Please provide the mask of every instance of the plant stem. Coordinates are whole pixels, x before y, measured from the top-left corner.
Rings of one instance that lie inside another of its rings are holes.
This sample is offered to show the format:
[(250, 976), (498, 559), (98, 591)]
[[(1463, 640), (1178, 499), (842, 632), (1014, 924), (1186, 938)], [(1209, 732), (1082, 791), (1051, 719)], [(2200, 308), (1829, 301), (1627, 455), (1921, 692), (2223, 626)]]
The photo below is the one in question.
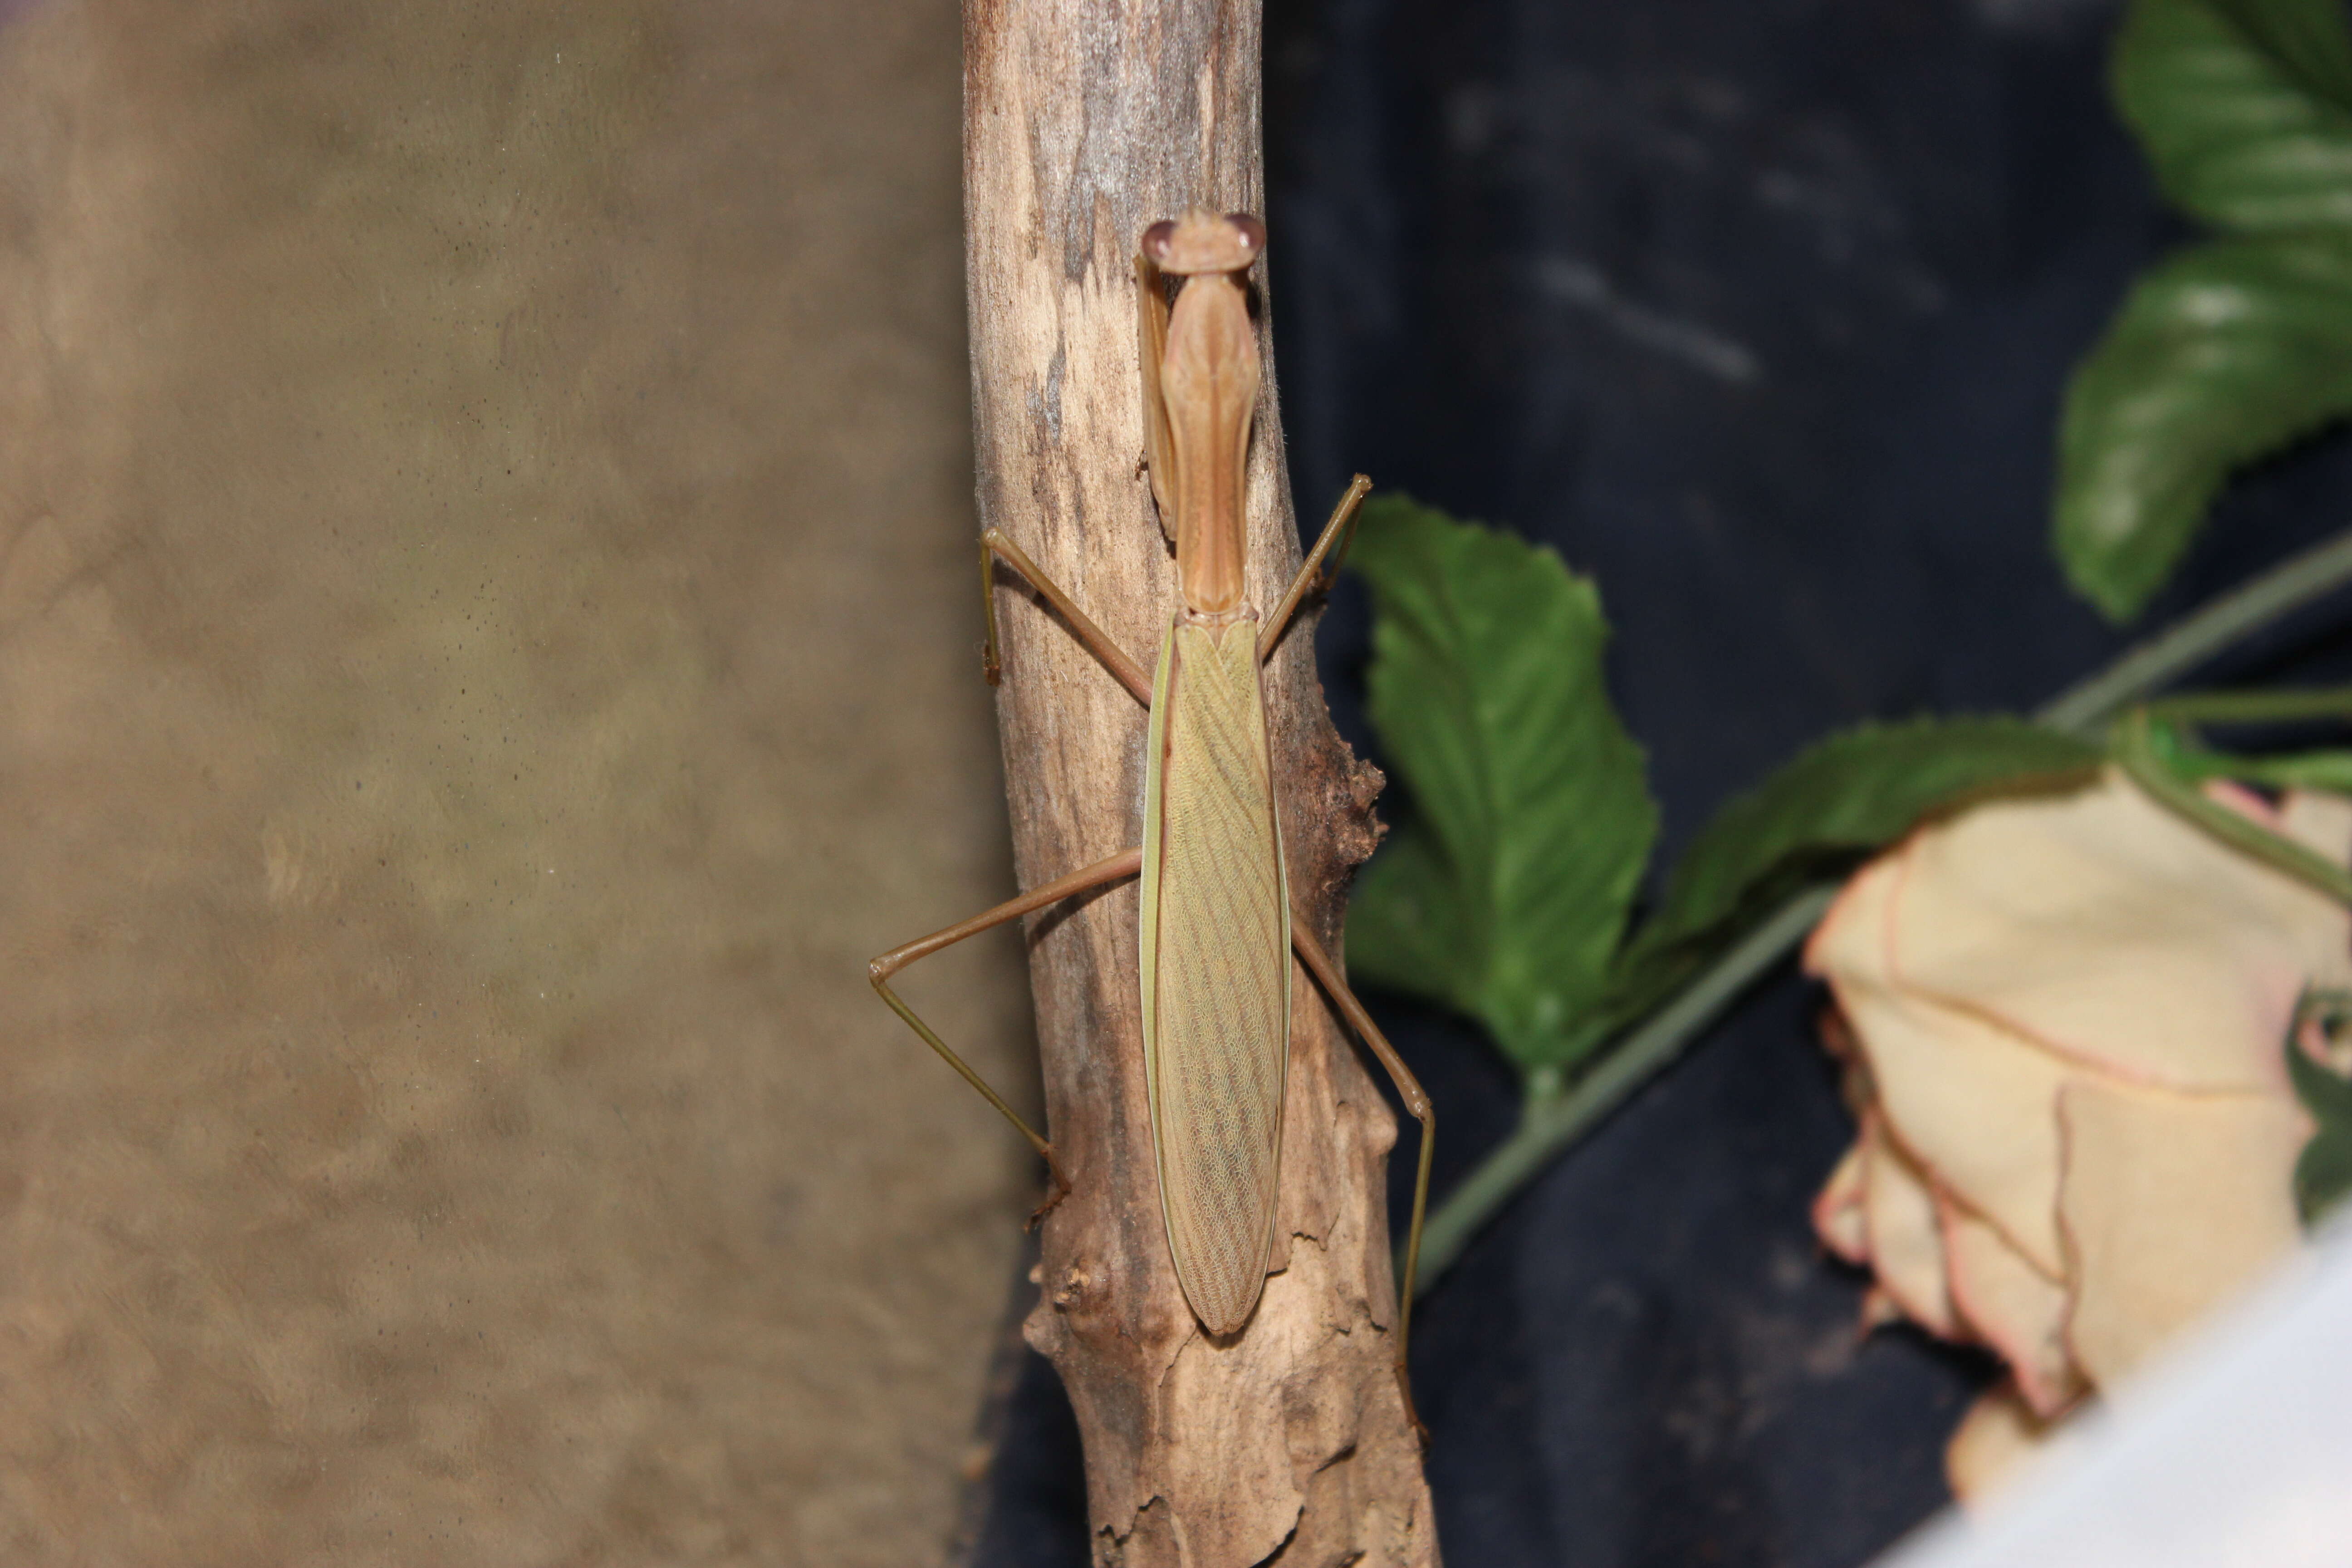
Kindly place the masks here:
[(1424, 1226), (1419, 1274), (1424, 1289), (1457, 1258), (1473, 1235), (1547, 1162), (1624, 1100), (1723, 1012), (1749, 984), (1801, 942), (1829, 906), (1835, 889), (1814, 886), (1793, 897), (1690, 982), (1569, 1089), (1528, 1097), (1519, 1127), (1432, 1212)]
[(2146, 706), (2155, 719), (2192, 725), (2284, 723), (2352, 717), (2352, 688), (2336, 687), (2253, 690), (2220, 690), (2194, 692), (2156, 700)]
[[(1430, 1213), (1424, 1231), (1418, 1281), (1424, 1293), (1439, 1279), (1473, 1237), (1546, 1164), (1672, 1061), (1750, 985), (1801, 944), (1834, 897), (1834, 885), (1814, 885), (1796, 894), (1705, 969), (1566, 1090), (1528, 1096), (1520, 1125)], [(2352, 580), (2352, 531), (2347, 531), (2221, 595), (2044, 705), (2033, 715), (2038, 722), (2071, 733), (2095, 737), (2115, 714)]]
[(2119, 721), (2113, 750), (2116, 761), (2128, 778), (2157, 803), (2221, 842), (2313, 888), (2341, 903), (2352, 904), (2352, 875), (2304, 846), (2208, 797), (2196, 784), (2176, 774), (2158, 748), (2148, 711), (2142, 708)]
[(2352, 532), (2346, 532), (2269, 570), (2205, 605), (2096, 674), (2063, 692), (2037, 713), (2039, 721), (2074, 733), (2093, 734), (2114, 713), (2168, 685), (2186, 672), (2352, 579)]

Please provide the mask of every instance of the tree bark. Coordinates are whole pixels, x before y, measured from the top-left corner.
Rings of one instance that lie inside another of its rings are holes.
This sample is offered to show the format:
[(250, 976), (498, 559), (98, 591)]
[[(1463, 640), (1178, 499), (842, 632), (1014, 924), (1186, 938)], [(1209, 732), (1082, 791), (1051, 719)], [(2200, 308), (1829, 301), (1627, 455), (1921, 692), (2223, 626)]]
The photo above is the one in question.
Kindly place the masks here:
[[(1382, 1173), (1396, 1125), (1313, 980), (1297, 970), (1275, 1269), (1250, 1324), (1223, 1342), (1204, 1337), (1178, 1288), (1163, 1233), (1140, 1054), (1135, 889), (1131, 882), (1033, 919), (1030, 954), (1049, 1130), (1075, 1190), (1044, 1224), (1039, 1300), (1025, 1334), (1057, 1367), (1084, 1433), (1095, 1559), (1101, 1565), (1434, 1564), (1431, 1501), (1392, 1369), (1396, 1314)], [(1217, 212), (1262, 210), (1258, 0), (966, 0), (966, 226), (980, 514), (1018, 543), (1148, 669), (1174, 605), (1174, 574), (1146, 480), (1131, 260), (1142, 227), (1196, 205)], [(1133, 846), (1139, 834), (1145, 713), (1037, 600), (999, 574), (1005, 669), (998, 706), (1018, 872), (1030, 886)], [(1267, 672), (1275, 768), (1294, 900), (1336, 953), (1348, 879), (1376, 841), (1370, 804), (1381, 781), (1330, 729), (1304, 625), (1284, 641)], [(1264, 310), (1258, 313), (1265, 376), (1249, 466), (1251, 601), (1269, 611), (1299, 563)]]

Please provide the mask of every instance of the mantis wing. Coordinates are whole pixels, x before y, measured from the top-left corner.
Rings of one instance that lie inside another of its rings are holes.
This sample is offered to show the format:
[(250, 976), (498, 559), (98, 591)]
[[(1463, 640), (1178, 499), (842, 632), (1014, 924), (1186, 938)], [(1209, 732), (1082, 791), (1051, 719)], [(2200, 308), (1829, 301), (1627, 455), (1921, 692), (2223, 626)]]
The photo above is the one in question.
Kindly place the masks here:
[(1164, 1221), (1178, 1277), (1191, 1308), (1211, 1334), (1233, 1333), (1247, 1321), (1261, 1293), (1276, 1224), (1277, 1176), (1287, 1064), (1290, 974), (1288, 906), (1253, 617), (1211, 626), (1179, 612), (1162, 646), (1150, 725), (1141, 894), (1142, 1033)]

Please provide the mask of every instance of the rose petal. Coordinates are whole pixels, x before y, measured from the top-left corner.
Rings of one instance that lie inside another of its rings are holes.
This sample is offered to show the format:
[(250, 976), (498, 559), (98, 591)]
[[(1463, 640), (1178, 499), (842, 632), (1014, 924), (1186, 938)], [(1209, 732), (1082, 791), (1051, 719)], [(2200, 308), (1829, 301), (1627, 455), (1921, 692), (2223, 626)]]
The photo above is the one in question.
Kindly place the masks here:
[(2273, 1095), (2188, 1095), (2085, 1078), (2068, 1083), (2058, 1100), (2064, 1152), (2058, 1211), (2069, 1254), (2070, 1313), (2066, 1338), (2079, 1365), (2101, 1388), (2127, 1374), (2184, 1328), (2236, 1294), (2299, 1247), (2300, 1231), (2292, 1186), (2292, 1171), (2309, 1131), (2309, 1121), (2294, 1100)]
[[(2334, 864), (2352, 866), (2352, 797), (2324, 792), (2298, 790), (2287, 793), (2279, 810), (2280, 831)], [(2340, 988), (2352, 987), (2352, 941), (2315, 952), (2306, 979), (2308, 984)]]
[(1808, 940), (1802, 952), (1802, 968), (1806, 973), (1823, 978), (1841, 978), (1882, 986), (1892, 982), (1887, 921), (1902, 874), (1899, 848), (1864, 866), (1847, 880)]
[(2052, 1429), (2048, 1423), (2037, 1417), (2013, 1385), (2002, 1384), (1982, 1394), (1970, 1408), (1948, 1442), (1946, 1457), (1947, 1478), (1955, 1497), (1965, 1506), (1978, 1507), (1993, 1492), (2013, 1480), (2022, 1467), (2040, 1452)]
[(1915, 835), (1905, 851), (1906, 872), (1887, 917), (1898, 984), (1983, 1016), (2065, 1055), (2138, 1082), (2206, 1090), (2275, 1089), (2282, 1077), (2278, 1045), (2307, 974), (2344, 962), (2352, 916), (2324, 895), (2228, 847), (2171, 815), (2112, 770), (2100, 785), (2065, 796), (1991, 804)]
[(2067, 1296), (2060, 1280), (2039, 1270), (1990, 1224), (1958, 1203), (1947, 1203), (1941, 1207), (1950, 1294), (1959, 1317), (2011, 1365), (2021, 1393), (2036, 1415), (2048, 1418), (2065, 1411), (2087, 1391), (2065, 1342)]
[(1869, 1255), (1883, 1287), (1909, 1317), (1929, 1331), (1950, 1340), (1961, 1336), (1949, 1298), (1935, 1199), (1923, 1173), (1874, 1115), (1864, 1122), (1864, 1196)]
[(1889, 922), (1908, 872), (1902, 849), (1869, 865), (1849, 880), (1807, 945), (1806, 968), (1829, 980), (1838, 998), (1853, 1048), (1869, 1067), (1877, 1100), (1905, 1147), (1933, 1173), (1936, 1180), (1995, 1224), (2042, 1269), (2054, 1277), (2063, 1269), (2053, 1207), (2059, 1165), (2053, 1098), (2068, 1069), (2062, 1058), (2006, 1033), (1979, 1016), (1895, 990), (1889, 961)]
[(1832, 1171), (1814, 1202), (1811, 1216), (1815, 1231), (1826, 1249), (1850, 1264), (1865, 1265), (1869, 1257), (1868, 1222), (1864, 1204), (1865, 1148), (1858, 1139)]
[(1978, 1016), (1835, 974), (1832, 982), (1873, 1076), (1878, 1106), (1903, 1145), (1943, 1185), (1992, 1223), (2038, 1267), (2055, 1279), (2064, 1269), (2053, 1206), (2061, 1159), (2053, 1110), (2056, 1093), (2070, 1071), (2061, 1058), (2032, 1046)]
[(2352, 863), (2352, 798), (2326, 792), (2299, 790), (2287, 792), (2278, 812), (2279, 830), (2319, 856), (2339, 865)]

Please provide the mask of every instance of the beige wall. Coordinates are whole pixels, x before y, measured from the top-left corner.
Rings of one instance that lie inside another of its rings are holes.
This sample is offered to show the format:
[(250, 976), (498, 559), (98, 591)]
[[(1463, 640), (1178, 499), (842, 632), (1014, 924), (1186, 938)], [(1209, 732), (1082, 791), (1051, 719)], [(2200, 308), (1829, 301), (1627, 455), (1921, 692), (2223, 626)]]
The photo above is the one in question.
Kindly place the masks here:
[[(972, 582), (958, 211), (957, 7), (946, 1), (658, 4), (658, 0), (30, 0), (0, 31), (0, 1558), (11, 1563), (920, 1563), (937, 1556), (1031, 1177), (1019, 1143), (873, 1001), (863, 960), (1010, 890)], [(980, 1062), (1034, 1100), (1015, 940), (919, 970), (911, 986)]]

